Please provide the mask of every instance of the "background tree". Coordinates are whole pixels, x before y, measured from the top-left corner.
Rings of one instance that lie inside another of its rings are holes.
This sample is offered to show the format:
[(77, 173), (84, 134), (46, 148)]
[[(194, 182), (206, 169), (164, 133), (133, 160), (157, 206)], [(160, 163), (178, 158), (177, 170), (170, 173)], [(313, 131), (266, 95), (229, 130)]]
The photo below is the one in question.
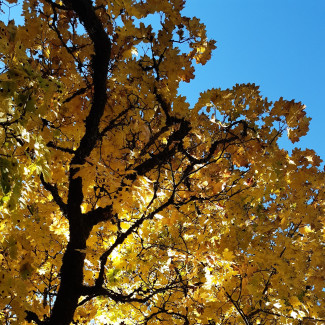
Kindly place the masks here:
[[(22, 6), (24, 26), (0, 22), (1, 71), (0, 80), (1, 110), (0, 114), (1, 230), (0, 316), (3, 324), (88, 324), (147, 324), (324, 324), (324, 173), (319, 170), (320, 158), (311, 150), (296, 150), (290, 155), (278, 146), (277, 141), (286, 130), (293, 143), (307, 132), (309, 119), (305, 116), (303, 104), (281, 99), (272, 103), (261, 97), (255, 84), (237, 85), (231, 89), (212, 89), (202, 94), (193, 109), (178, 92), (179, 82), (194, 79), (194, 62), (205, 65), (216, 45), (207, 39), (204, 25), (198, 19), (181, 16), (184, 0), (133, 0), (62, 0), (24, 0)], [(15, 0), (7, 0), (1, 4), (15, 4)]]

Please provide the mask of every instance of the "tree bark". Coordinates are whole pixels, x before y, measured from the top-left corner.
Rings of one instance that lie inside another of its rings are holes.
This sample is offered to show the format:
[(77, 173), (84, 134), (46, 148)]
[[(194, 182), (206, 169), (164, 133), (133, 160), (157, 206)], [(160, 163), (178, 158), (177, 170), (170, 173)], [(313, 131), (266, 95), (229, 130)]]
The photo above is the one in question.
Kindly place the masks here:
[(73, 317), (78, 305), (78, 301), (81, 294), (81, 289), (83, 285), (83, 272), (85, 256), (86, 255), (83, 250), (86, 249), (86, 242), (92, 228), (86, 220), (83, 215), (80, 214), (78, 218), (74, 218), (77, 222), (70, 222), (70, 239), (63, 257), (60, 273), (61, 279), (60, 286), (49, 322), (50, 325), (68, 325), (73, 321)]
[(74, 176), (80, 170), (73, 165), (82, 165), (95, 147), (99, 136), (99, 123), (104, 111), (107, 99), (107, 91), (106, 84), (111, 48), (110, 41), (101, 23), (96, 14), (91, 0), (64, 0), (63, 3), (68, 7), (75, 11), (86, 30), (93, 44), (94, 52), (92, 60), (93, 95), (90, 112), (85, 121), (85, 132), (80, 142), (79, 147), (75, 150), (74, 155), (70, 163), (69, 190), (66, 211), (66, 216), (69, 221), (69, 242), (63, 257), (60, 273), (60, 285), (51, 316), (49, 320), (43, 322), (44, 324), (55, 325), (69, 325), (73, 320), (74, 314), (78, 306), (78, 301), (81, 295), (81, 291), (83, 284), (83, 272), (85, 256), (86, 243), (93, 225), (91, 219), (87, 218), (82, 214), (80, 205), (83, 201), (82, 183), (82, 179)]

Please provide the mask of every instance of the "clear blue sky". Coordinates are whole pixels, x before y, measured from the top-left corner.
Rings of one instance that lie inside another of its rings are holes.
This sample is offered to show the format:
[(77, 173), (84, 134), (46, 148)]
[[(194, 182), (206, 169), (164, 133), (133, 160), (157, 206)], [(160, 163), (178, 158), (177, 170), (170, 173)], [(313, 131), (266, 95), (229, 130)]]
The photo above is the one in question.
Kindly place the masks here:
[[(294, 99), (305, 104), (308, 116), (312, 117), (309, 134), (296, 145), (303, 148), (307, 147), (314, 149), (325, 161), (325, 107), (324, 103), (325, 91), (325, 0), (188, 0), (184, 13), (188, 16), (197, 16), (206, 24), (209, 37), (216, 40), (218, 48), (213, 54), (212, 60), (205, 66), (198, 66), (196, 79), (182, 87), (182, 92), (193, 104), (201, 91), (214, 87), (228, 88), (237, 83), (254, 83), (260, 86), (262, 95), (274, 101), (281, 96), (289, 100)], [(12, 9), (10, 17), (18, 21), (17, 7)], [(287, 141), (282, 141), (283, 145), (290, 150), (293, 146)]]
[[(187, 85), (183, 89), (193, 102), (199, 92), (212, 87), (228, 88), (237, 83), (254, 83), (260, 86), (261, 94), (273, 101), (282, 96), (286, 99), (300, 101), (307, 106), (306, 111), (309, 117), (312, 117), (309, 134), (302, 139), (296, 146), (303, 148), (307, 147), (313, 149), (325, 160), (325, 106), (324, 102), (325, 92), (325, 0), (188, 0), (184, 13), (188, 16), (196, 16), (206, 24), (209, 37), (215, 39), (218, 47), (209, 63), (198, 70), (196, 79)], [(282, 144), (288, 149), (294, 147), (286, 141)]]

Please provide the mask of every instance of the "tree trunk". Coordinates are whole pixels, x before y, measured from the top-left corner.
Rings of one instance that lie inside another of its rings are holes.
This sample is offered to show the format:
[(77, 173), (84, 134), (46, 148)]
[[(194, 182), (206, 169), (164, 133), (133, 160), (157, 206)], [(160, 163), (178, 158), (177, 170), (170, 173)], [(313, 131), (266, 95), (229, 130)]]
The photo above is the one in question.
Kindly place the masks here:
[(81, 294), (81, 288), (83, 284), (83, 274), (84, 262), (86, 254), (82, 251), (86, 248), (86, 241), (89, 236), (91, 228), (82, 224), (84, 220), (81, 215), (74, 223), (70, 223), (70, 239), (63, 257), (60, 273), (61, 280), (60, 285), (49, 322), (50, 325), (69, 325), (73, 321), (74, 313), (78, 306), (78, 301)]

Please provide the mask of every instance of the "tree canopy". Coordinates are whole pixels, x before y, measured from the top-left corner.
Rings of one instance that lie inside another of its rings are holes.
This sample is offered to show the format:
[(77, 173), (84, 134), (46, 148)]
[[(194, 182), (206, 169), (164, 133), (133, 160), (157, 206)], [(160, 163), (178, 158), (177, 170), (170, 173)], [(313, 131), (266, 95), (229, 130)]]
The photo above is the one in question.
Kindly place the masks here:
[[(193, 108), (178, 90), (180, 83), (194, 79), (196, 64), (206, 64), (216, 46), (214, 41), (208, 39), (204, 24), (197, 18), (182, 16), (185, 0), (23, 0), (21, 6), (24, 23), (19, 25), (13, 20), (0, 22), (0, 233), (0, 319), (2, 324), (66, 325), (71, 324), (206, 324), (325, 324), (324, 172), (320, 167), (321, 161), (314, 151), (296, 149), (289, 153), (278, 145), (279, 138), (286, 134), (293, 143), (308, 132), (309, 120), (301, 103), (280, 99), (272, 103), (261, 95), (255, 84), (237, 84), (231, 89), (211, 89), (201, 94)], [(17, 0), (1, 1), (1, 8), (15, 5)]]

